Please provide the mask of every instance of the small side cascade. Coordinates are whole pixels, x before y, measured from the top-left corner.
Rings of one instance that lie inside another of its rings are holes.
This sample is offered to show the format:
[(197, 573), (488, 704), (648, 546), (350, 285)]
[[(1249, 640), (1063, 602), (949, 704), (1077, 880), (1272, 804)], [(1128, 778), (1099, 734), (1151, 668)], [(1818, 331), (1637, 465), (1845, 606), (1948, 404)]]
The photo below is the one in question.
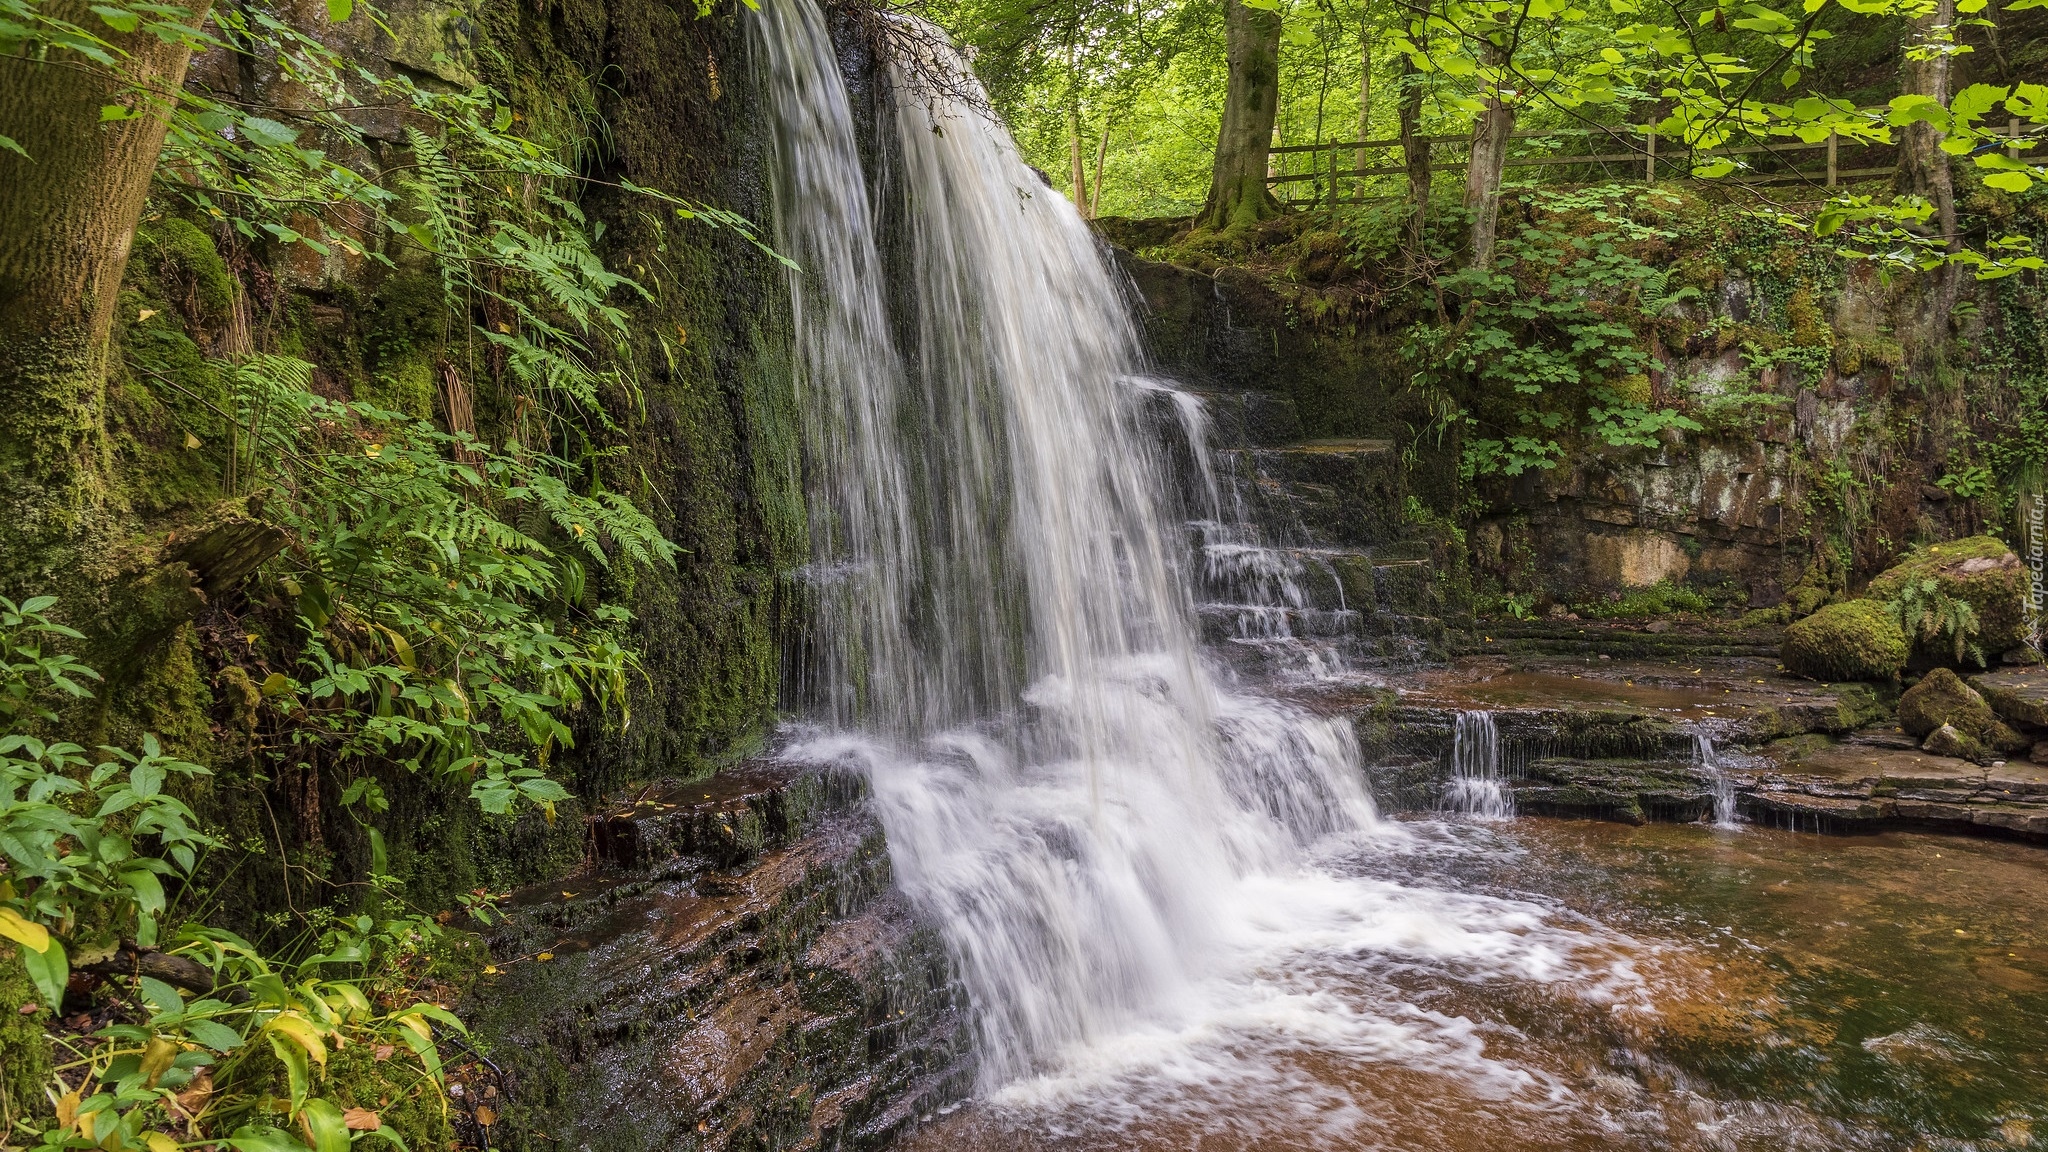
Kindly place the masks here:
[(1512, 817), (1515, 812), (1513, 798), (1508, 789), (1500, 738), (1492, 713), (1487, 711), (1460, 711), (1454, 723), (1451, 761), (1452, 773), (1443, 803), (1448, 810), (1489, 819)]
[(1741, 827), (1733, 779), (1719, 759), (1712, 738), (1704, 733), (1694, 733), (1694, 761), (1711, 776), (1713, 783), (1714, 811), (1714, 826), (1721, 829), (1736, 829)]

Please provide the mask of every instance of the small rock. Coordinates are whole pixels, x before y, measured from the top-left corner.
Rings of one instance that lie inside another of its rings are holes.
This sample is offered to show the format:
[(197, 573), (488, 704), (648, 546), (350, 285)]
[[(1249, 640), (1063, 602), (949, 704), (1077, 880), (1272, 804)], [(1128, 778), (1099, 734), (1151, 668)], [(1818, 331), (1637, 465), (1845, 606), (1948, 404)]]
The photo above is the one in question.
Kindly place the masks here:
[(2032, 749), (2030, 755), (2031, 762), (2037, 765), (2048, 766), (2048, 739), (2035, 744)]
[(41, 1011), (40, 1005), (35, 1002), (31, 1001), (22, 1004), (19, 1010), (19, 1014), (25, 1016), (31, 1016)]
[(1922, 746), (1923, 750), (1933, 755), (1962, 759), (1968, 759), (1971, 750), (1964, 737), (1953, 725), (1943, 724), (1928, 736)]
[(1608, 661), (1612, 659), (1608, 654), (1602, 653), (1597, 656), (1600, 661)]
[(1981, 752), (1985, 746), (2002, 751), (2018, 751), (2028, 743), (1997, 717), (1981, 695), (1949, 669), (1937, 667), (1901, 696), (1898, 707), (1899, 720), (1908, 733), (1925, 736), (1942, 727), (1952, 727), (1972, 746)]
[(1648, 633), (1659, 634), (1669, 632), (1673, 624), (1666, 620), (1657, 620), (1647, 624), (1643, 630)]
[(2029, 646), (2021, 645), (2001, 654), (2000, 661), (2007, 666), (2029, 667), (2041, 664), (2043, 660), (2042, 654)]

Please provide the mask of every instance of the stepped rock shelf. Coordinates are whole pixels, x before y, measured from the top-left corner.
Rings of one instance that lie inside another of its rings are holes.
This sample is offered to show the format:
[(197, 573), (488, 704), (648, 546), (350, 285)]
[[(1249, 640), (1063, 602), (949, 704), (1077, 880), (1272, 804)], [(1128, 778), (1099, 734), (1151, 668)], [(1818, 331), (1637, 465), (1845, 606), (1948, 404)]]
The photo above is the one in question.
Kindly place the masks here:
[[(1786, 677), (1768, 657), (1718, 654), (1742, 645), (1728, 633), (1676, 631), (1650, 635), (1666, 645), (1664, 653), (1616, 658), (1594, 651), (1598, 639), (1580, 639), (1577, 654), (1558, 654), (1581, 629), (1551, 629), (1550, 653), (1469, 655), (1417, 673), (1342, 689), (1303, 689), (1297, 696), (1312, 708), (1349, 715), (1357, 727), (1376, 798), (1391, 811), (1428, 811), (1440, 806), (1449, 777), (1454, 722), (1460, 713), (1488, 712), (1499, 734), (1502, 766), (1517, 812), (1639, 822), (1711, 819), (1717, 785), (1730, 786), (1740, 815), (1761, 825), (1830, 833), (1913, 828), (2048, 841), (2048, 767), (2020, 756), (1983, 764), (1929, 754), (1897, 726), (1887, 694), (1867, 684), (1827, 685)], [(2047, 675), (2022, 668), (1974, 678), (2002, 715), (2025, 720), (2048, 703)], [(1629, 632), (1593, 628), (1615, 648)], [(1671, 658), (1685, 642), (1704, 654)]]
[(964, 1000), (933, 932), (915, 922), (891, 888), (889, 863), (859, 780), (773, 764), (749, 764), (707, 780), (632, 793), (588, 821), (589, 860), (579, 876), (517, 893), (491, 944), (501, 974), (462, 1008), (496, 1062), (506, 1104), (497, 1134), (540, 1148), (882, 1148), (923, 1114), (962, 1098), (974, 1078)]

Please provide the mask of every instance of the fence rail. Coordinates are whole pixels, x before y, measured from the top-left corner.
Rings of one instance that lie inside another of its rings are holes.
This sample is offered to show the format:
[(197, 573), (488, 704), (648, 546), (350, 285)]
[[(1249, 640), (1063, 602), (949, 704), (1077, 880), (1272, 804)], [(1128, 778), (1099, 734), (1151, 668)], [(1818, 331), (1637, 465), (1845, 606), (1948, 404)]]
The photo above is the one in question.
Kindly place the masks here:
[[(1892, 166), (1843, 169), (1839, 163), (1840, 139), (1832, 134), (1823, 142), (1758, 143), (1665, 152), (1658, 149), (1659, 139), (1648, 125), (1636, 126), (1522, 130), (1510, 133), (1513, 140), (1553, 139), (1568, 136), (1597, 136), (1621, 145), (1625, 151), (1513, 156), (1504, 161), (1507, 168), (1629, 164), (1640, 179), (1655, 182), (1660, 164), (1688, 173), (1701, 158), (1767, 155), (1782, 162), (1772, 170), (1732, 175), (1724, 179), (1745, 184), (1811, 182), (1834, 188), (1843, 181), (1890, 175)], [(1275, 146), (1271, 152), (1283, 168), (1293, 156), (1304, 155), (1311, 159), (1308, 172), (1275, 171), (1265, 181), (1276, 191), (1287, 185), (1311, 184), (1310, 198), (1286, 201), (1293, 206), (1374, 202), (1397, 197), (1343, 196), (1342, 182), (1407, 173), (1405, 163), (1365, 164), (1367, 151), (1403, 148), (1401, 139), (1334, 142)], [(1470, 144), (1468, 135), (1437, 135), (1417, 138), (1427, 146)], [(1802, 170), (1799, 155), (1825, 151), (1825, 168), (1820, 170)], [(1430, 171), (1462, 171), (1470, 165), (1466, 160), (1430, 161)], [(1353, 167), (1339, 168), (1340, 158), (1349, 152)], [(1865, 150), (1890, 150), (1891, 145), (1864, 145)], [(1327, 165), (1319, 157), (1327, 152)]]

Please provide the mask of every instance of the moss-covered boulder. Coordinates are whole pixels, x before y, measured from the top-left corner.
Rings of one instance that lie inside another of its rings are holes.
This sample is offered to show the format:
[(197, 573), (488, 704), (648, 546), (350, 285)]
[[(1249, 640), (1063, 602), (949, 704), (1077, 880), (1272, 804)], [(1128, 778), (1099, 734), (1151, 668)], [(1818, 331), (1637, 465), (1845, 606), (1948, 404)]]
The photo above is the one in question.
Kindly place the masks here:
[(52, 1006), (43, 1004), (19, 957), (20, 946), (0, 940), (0, 1114), (12, 1119), (36, 1118), (49, 1114), (49, 1104), (45, 1092), (52, 1075), (51, 1050), (42, 1033), (52, 1014)]
[[(1864, 594), (1869, 599), (1893, 605), (1908, 605), (1908, 620), (1946, 599), (1967, 603), (1976, 621), (1975, 633), (1966, 640), (1991, 661), (2001, 653), (2019, 646), (2027, 636), (2025, 597), (2028, 582), (2026, 570), (2013, 550), (2001, 540), (1986, 535), (1916, 549), (1898, 564), (1873, 579)], [(1952, 630), (1937, 626), (1932, 629), (1913, 629), (1909, 659), (1913, 667), (1955, 666), (1958, 662)]]
[(1829, 605), (1788, 627), (1781, 649), (1781, 660), (1788, 671), (1800, 676), (1823, 681), (1894, 680), (1906, 665), (1907, 640), (1885, 606), (1868, 600), (1857, 600)]
[(2000, 720), (1982, 696), (1948, 668), (1932, 671), (1902, 695), (1898, 709), (1900, 724), (1911, 735), (1927, 738), (1945, 726), (1954, 728), (1970, 744), (1982, 749), (2010, 752), (2026, 750), (2029, 742)]

